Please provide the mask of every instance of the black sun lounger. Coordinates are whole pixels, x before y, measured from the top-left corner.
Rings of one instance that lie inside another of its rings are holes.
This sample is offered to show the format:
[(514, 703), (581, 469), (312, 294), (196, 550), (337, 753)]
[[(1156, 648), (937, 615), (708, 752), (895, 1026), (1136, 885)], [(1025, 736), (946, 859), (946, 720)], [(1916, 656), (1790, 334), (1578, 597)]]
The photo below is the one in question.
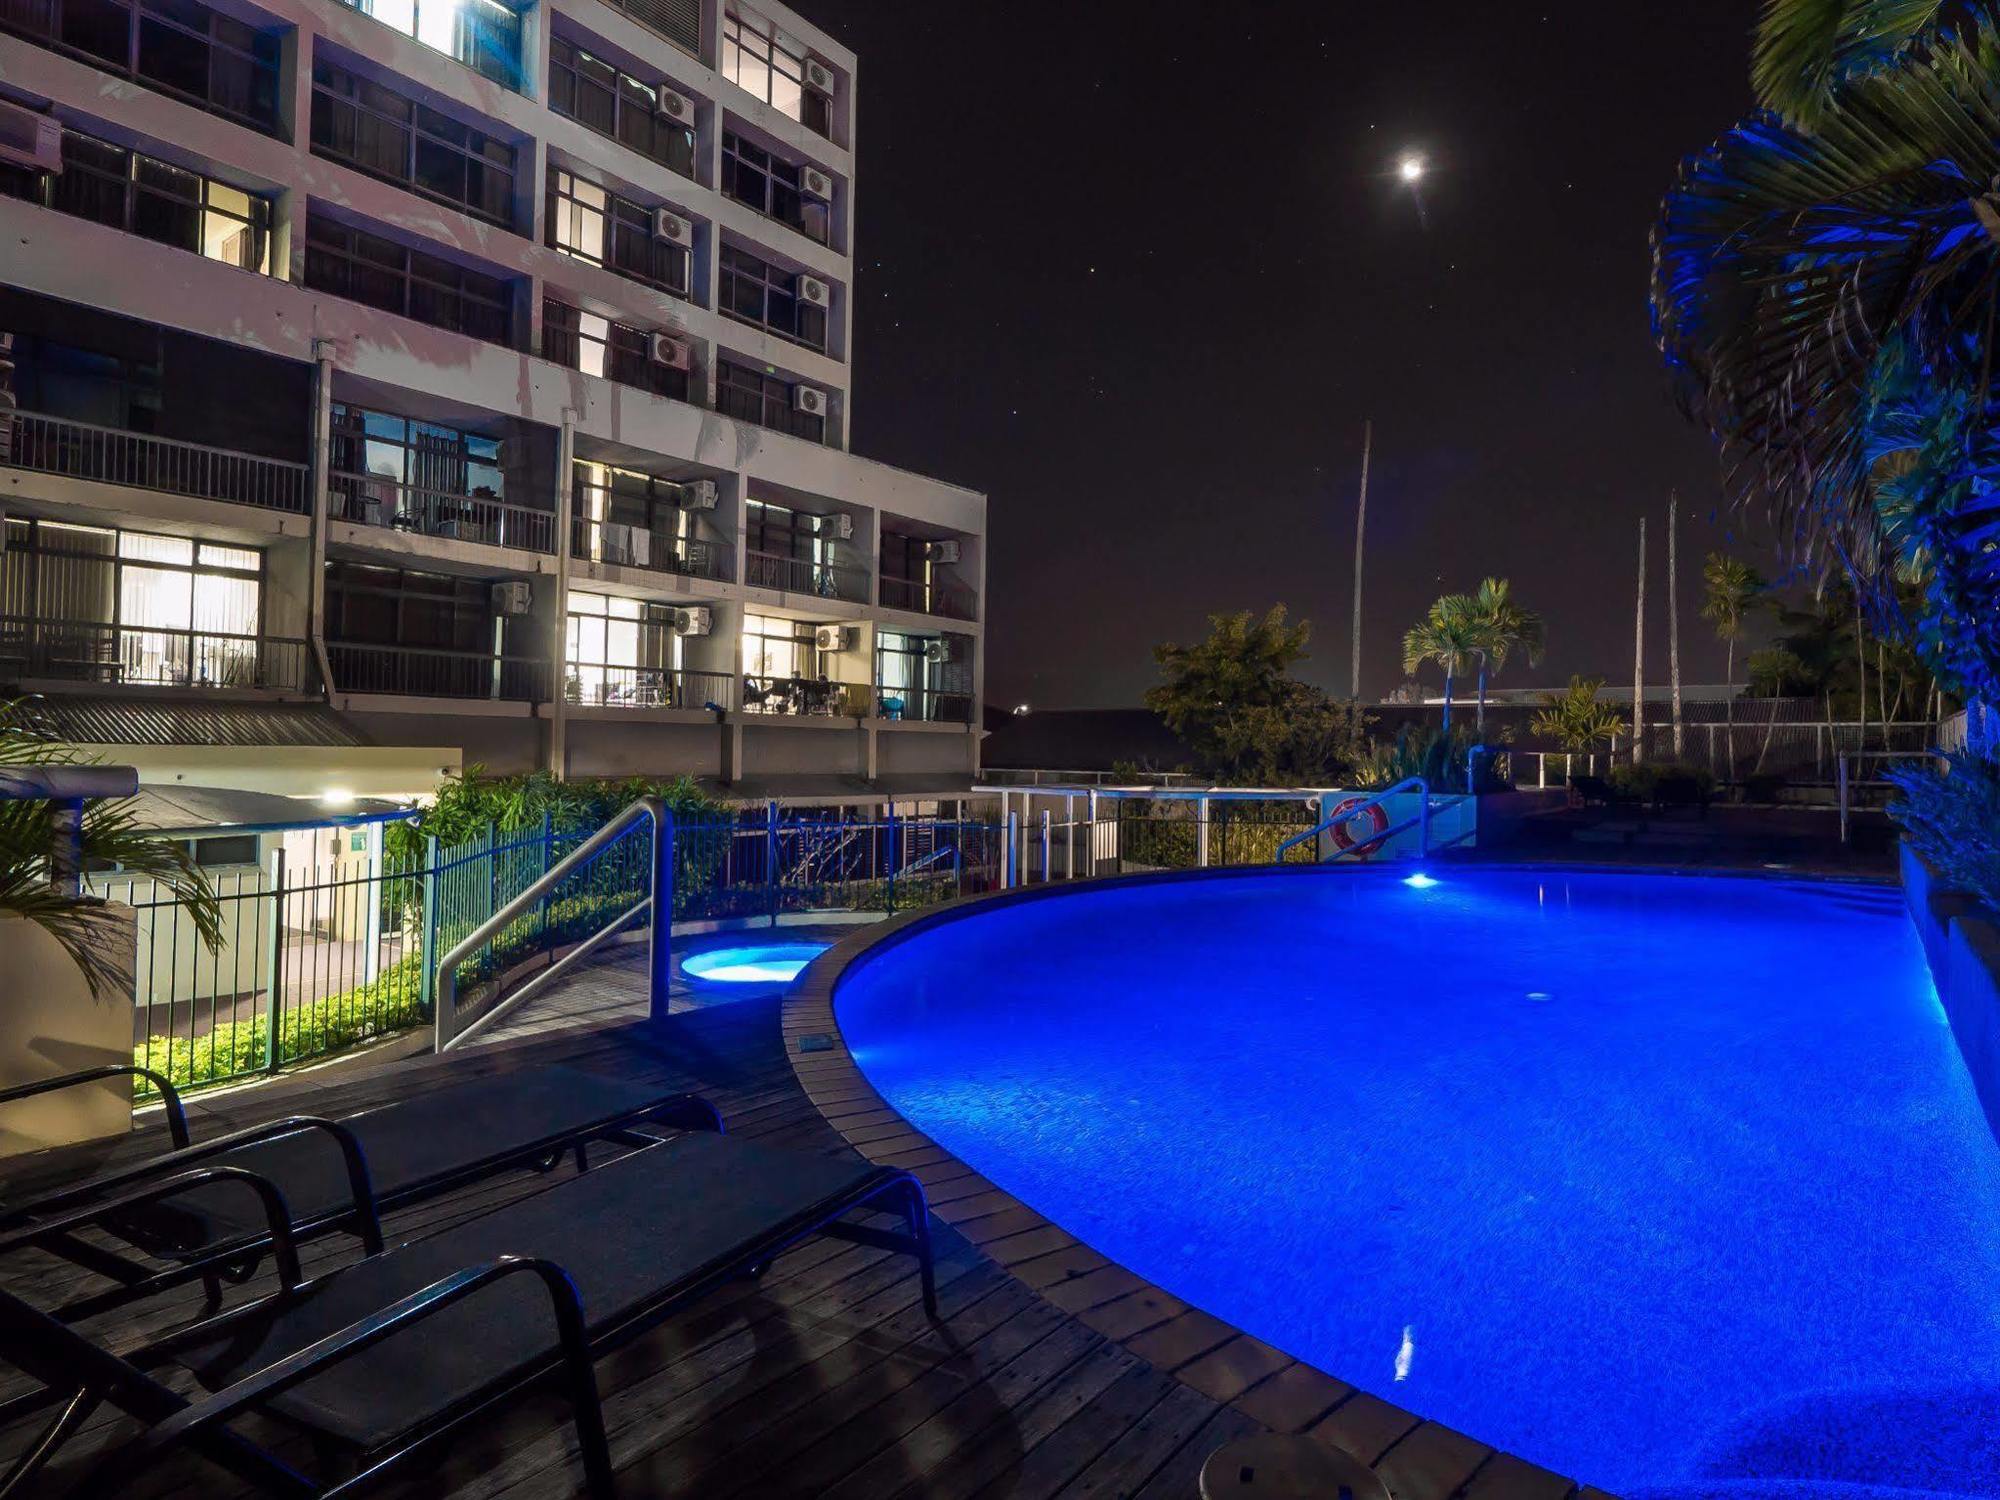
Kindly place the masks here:
[[(39, 1220), (200, 1165), (244, 1170), (274, 1185), (286, 1201), (295, 1240), (342, 1228), (357, 1235), (369, 1252), (382, 1248), (378, 1215), (515, 1165), (552, 1166), (568, 1151), (582, 1164), (591, 1139), (643, 1145), (642, 1125), (721, 1130), (716, 1110), (700, 1097), (555, 1066), (547, 1066), (436, 1087), (336, 1121), (296, 1115), (173, 1151), (5, 1208), (0, 1227), (29, 1229)], [(228, 1179), (148, 1200), (94, 1222), (175, 1268), (165, 1271), (66, 1234), (52, 1233), (36, 1243), (120, 1284), (117, 1288), (64, 1309), (73, 1320), (139, 1295), (225, 1271), (241, 1276), (270, 1245), (271, 1235), (259, 1197)], [(177, 1100), (171, 1100), (168, 1121), (176, 1143), (188, 1141)]]
[[(729, 1280), (758, 1272), (787, 1247), (820, 1232), (917, 1257), (926, 1312), (937, 1317), (925, 1194), (911, 1173), (860, 1161), (785, 1151), (717, 1133), (693, 1132), (658, 1142), (430, 1238), (371, 1255), (309, 1282), (298, 1283), (296, 1252), (281, 1231), (274, 1256), (286, 1288), (120, 1357), (16, 1297), (0, 1292), (0, 1355), (63, 1396), (76, 1395), (30, 1457), (39, 1465), (98, 1403), (107, 1401), (149, 1426), (83, 1477), (81, 1493), (114, 1494), (172, 1449), (191, 1449), (271, 1494), (320, 1495), (450, 1438), (471, 1417), (533, 1386), (555, 1386), (572, 1404), (589, 1492), (609, 1497), (612, 1479), (592, 1363)], [(344, 1458), (339, 1478), (310, 1478), (230, 1428), (231, 1418), (254, 1410), (313, 1436), (316, 1452)], [(192, 1403), (147, 1373), (168, 1361), (184, 1366), (213, 1394)], [(234, 1191), (253, 1203), (271, 1196), (245, 1173), (232, 1182), (212, 1172), (201, 1191)], [(856, 1210), (888, 1211), (903, 1218), (902, 1231), (840, 1220)]]

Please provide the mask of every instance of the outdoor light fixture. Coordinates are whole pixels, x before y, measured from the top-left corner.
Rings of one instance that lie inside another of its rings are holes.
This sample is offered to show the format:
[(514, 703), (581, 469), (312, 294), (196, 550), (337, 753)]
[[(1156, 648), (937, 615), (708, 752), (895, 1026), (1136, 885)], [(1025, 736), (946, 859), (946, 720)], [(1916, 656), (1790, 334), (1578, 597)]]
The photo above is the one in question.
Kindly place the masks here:
[(353, 792), (343, 788), (329, 788), (321, 794), (320, 800), (323, 806), (330, 808), (338, 808), (351, 807), (356, 800)]
[(1016, 705), (1012, 711), (1013, 715), (1018, 717), (1028, 715), (1031, 711), (1031, 706), (1026, 703), (1021, 703)]

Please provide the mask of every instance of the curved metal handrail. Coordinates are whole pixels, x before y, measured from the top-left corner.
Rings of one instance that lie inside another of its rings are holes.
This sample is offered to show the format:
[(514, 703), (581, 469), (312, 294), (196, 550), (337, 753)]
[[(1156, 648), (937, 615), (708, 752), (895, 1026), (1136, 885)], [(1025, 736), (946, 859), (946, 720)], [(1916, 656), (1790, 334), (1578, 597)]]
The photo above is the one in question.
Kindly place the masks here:
[[(439, 958), (435, 990), (435, 1052), (450, 1050), (519, 1005), (544, 984), (576, 962), (643, 911), (649, 916), (649, 974), (654, 998), (666, 995), (671, 979), (670, 935), (673, 879), (673, 815), (664, 801), (656, 796), (639, 797)], [(654, 826), (652, 874), (648, 896), (618, 915), (510, 996), (467, 1024), (457, 1014), (457, 966), (500, 932), (532, 910), (558, 884), (646, 819)]]
[(1420, 857), (1428, 854), (1429, 836), (1430, 791), (1427, 781), (1421, 776), (1411, 776), (1366, 800), (1333, 814), (1314, 827), (1285, 840), (1278, 847), (1274, 861), (1281, 863), (1292, 848), (1309, 840), (1316, 840), (1336, 826), (1366, 814), (1399, 794), (1415, 789), (1422, 795), (1417, 817), (1383, 830), (1375, 839), (1384, 839), (1411, 826), (1420, 828), (1419, 849)]

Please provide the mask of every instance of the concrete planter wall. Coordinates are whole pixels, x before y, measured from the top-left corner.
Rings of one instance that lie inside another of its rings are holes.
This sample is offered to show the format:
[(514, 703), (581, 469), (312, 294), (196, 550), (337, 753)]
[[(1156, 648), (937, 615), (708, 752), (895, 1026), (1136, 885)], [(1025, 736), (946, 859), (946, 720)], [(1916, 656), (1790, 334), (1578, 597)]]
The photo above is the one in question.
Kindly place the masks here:
[[(0, 1088), (24, 1084), (96, 1066), (132, 1063), (135, 1012), (128, 978), (124, 986), (94, 991), (71, 959), (42, 928), (10, 913), (0, 913), (0, 955), (4, 955), (5, 977), (0, 983)], [(132, 1128), (132, 1079), (117, 1078), (0, 1107), (0, 1160), (39, 1149), (120, 1134)], [(137, 950), (134, 914), (130, 907), (108, 906), (99, 941), (116, 951), (118, 961), (129, 976)]]
[(1938, 872), (1906, 843), (1901, 846), (1903, 881), (1910, 915), (1922, 939), (1940, 1000), (1990, 1125), (2000, 1136), (2000, 921), (1971, 894), (1945, 886)]

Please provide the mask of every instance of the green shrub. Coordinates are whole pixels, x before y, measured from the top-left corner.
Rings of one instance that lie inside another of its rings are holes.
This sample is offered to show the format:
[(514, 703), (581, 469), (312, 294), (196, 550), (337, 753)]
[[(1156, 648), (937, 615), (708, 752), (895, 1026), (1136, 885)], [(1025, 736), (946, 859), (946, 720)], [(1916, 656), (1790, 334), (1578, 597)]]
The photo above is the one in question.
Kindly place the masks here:
[(1893, 765), (1886, 774), (1899, 790), (1888, 810), (1917, 850), (1952, 886), (1972, 893), (1991, 908), (2000, 909), (2000, 761), (1961, 752), (1950, 755), (1942, 767), (1925, 760)]

